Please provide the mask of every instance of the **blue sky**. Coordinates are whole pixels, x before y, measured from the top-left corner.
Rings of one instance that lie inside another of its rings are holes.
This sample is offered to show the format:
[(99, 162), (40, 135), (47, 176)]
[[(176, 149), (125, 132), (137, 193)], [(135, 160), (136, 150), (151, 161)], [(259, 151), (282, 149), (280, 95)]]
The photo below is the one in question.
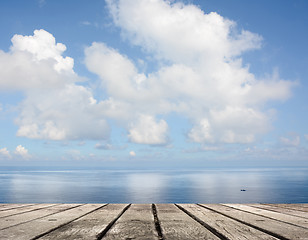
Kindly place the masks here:
[(308, 160), (307, 98), (308, 86), (308, 60), (307, 1), (213, 1), (113, 0), (100, 1), (70, 0), (65, 1), (35, 0), (27, 1), (13, 0), (0, 2), (0, 165), (48, 165), (118, 167), (189, 167), (194, 168), (212, 166), (307, 166)]

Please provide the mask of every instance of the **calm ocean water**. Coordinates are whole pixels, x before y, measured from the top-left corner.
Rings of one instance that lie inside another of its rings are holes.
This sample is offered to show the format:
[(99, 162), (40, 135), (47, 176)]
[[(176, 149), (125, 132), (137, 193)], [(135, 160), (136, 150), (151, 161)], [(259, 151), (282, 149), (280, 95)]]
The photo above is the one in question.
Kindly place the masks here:
[(126, 170), (65, 170), (61, 171), (23, 170), (8, 170), (0, 169), (0, 203), (108, 203), (232, 203), (308, 203), (308, 169), (249, 169), (235, 170), (225, 169), (190, 171), (140, 171)]

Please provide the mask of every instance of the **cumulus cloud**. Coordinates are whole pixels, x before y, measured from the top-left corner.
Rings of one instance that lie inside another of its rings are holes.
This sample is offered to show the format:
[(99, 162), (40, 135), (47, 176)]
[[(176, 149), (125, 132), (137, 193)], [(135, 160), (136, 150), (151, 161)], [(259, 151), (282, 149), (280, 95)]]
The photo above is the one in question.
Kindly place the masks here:
[(131, 157), (135, 157), (136, 155), (137, 154), (133, 151), (130, 151), (129, 154)]
[(148, 51), (155, 53), (157, 57), (163, 58), (175, 62), (197, 62), (209, 55), (208, 61), (216, 60), (214, 58), (230, 57), (238, 55), (244, 51), (251, 49), (259, 48), (261, 37), (256, 34), (243, 30), (238, 33), (236, 30), (236, 23), (223, 17), (216, 13), (205, 14), (201, 9), (194, 5), (185, 5), (179, 2), (171, 4), (169, 1), (158, 0), (160, 1), (135, 0), (107, 0), (108, 5), (113, 17), (114, 21), (122, 30), (123, 34), (135, 44), (140, 45)]
[(108, 143), (97, 143), (95, 146), (96, 149), (105, 150), (110, 150), (114, 147), (110, 144)]
[(208, 120), (206, 119), (201, 119), (198, 125), (194, 126), (188, 134), (189, 138), (195, 142), (208, 142), (212, 141), (212, 137), (210, 125)]
[(296, 147), (300, 145), (300, 136), (294, 133), (290, 133), (288, 137), (281, 137), (280, 140), (281, 143), (286, 146), (291, 146)]
[(136, 123), (132, 125), (132, 126), (129, 130), (129, 134), (128, 136), (131, 141), (136, 143), (155, 144), (163, 144), (167, 143), (166, 132), (167, 134), (168, 126), (165, 120), (155, 121), (154, 117), (145, 115), (141, 115)]
[(56, 43), (55, 39), (53, 35), (44, 30), (35, 30), (33, 36), (14, 35), (12, 39), (12, 45), (9, 52), (4, 52), (0, 50), (0, 89), (26, 90), (30, 90), (34, 88), (57, 88), (69, 83), (77, 82), (83, 80), (74, 73), (73, 68), (74, 62), (72, 58), (62, 56), (67, 47), (64, 44)]
[(207, 119), (201, 119), (199, 123), (192, 128), (188, 135), (191, 140), (195, 142), (215, 142), (215, 138), (220, 142), (228, 143), (232, 143), (236, 142), (241, 143), (250, 143), (254, 141), (256, 136), (266, 132), (269, 124), (266, 115), (251, 108), (231, 107), (229, 106), (224, 109), (220, 111), (216, 111), (212, 110), (209, 113), (209, 118), (212, 122), (212, 126)]
[(244, 52), (259, 49), (262, 45), (262, 36), (245, 30), (239, 30), (235, 22), (215, 13), (205, 13), (195, 5), (187, 5), (173, 1), (155, 0), (106, 0), (115, 25), (119, 27), (124, 38), (131, 43), (141, 48), (158, 68), (151, 72), (141, 71), (130, 57), (103, 43), (95, 42), (85, 49), (85, 63), (89, 71), (98, 75), (105, 95), (103, 100), (94, 98), (91, 87), (78, 83), (83, 80), (74, 71), (74, 59), (64, 55), (67, 46), (61, 43), (57, 43), (54, 36), (44, 30), (36, 30), (32, 36), (15, 35), (12, 39), (12, 46), (9, 52), (0, 51), (0, 89), (23, 90), (25, 98), (19, 106), (20, 113), (15, 122), (19, 127), (16, 135), (36, 139), (67, 140), (80, 140), (89, 139), (100, 140), (109, 138), (108, 118), (114, 121), (126, 129), (128, 139), (134, 143), (159, 145), (168, 143), (168, 124), (165, 117), (172, 112), (185, 117), (191, 122), (192, 126), (187, 135), (190, 141), (200, 143), (251, 143), (260, 135), (265, 133), (270, 129), (272, 118), (271, 110), (266, 108), (268, 101), (284, 101), (290, 97), (294, 82), (281, 79), (277, 71), (258, 79), (242, 61), (241, 56)]
[(20, 105), (21, 113), (15, 122), (20, 126), (16, 135), (36, 139), (65, 140), (101, 139), (108, 138), (109, 137), (109, 128), (106, 121), (98, 110), (98, 106), (95, 100), (93, 99), (91, 91), (82, 86), (73, 85), (67, 85), (60, 89), (55, 90), (35, 92), (35, 93), (28, 96)]
[(72, 58), (68, 57), (63, 58), (62, 54), (66, 49), (65, 45), (61, 43), (56, 43), (55, 39), (52, 34), (51, 34), (46, 31), (41, 29), (42, 30), (35, 30), (33, 36), (28, 36), (16, 35), (11, 39), (12, 43), (11, 52), (17, 52), (22, 51), (31, 53), (33, 61), (38, 61), (50, 59), (54, 60), (54, 65), (53, 63), (54, 68), (57, 72), (66, 71), (73, 72), (72, 67), (73, 69), (74, 62)]
[[(125, 39), (142, 48), (146, 53), (155, 58), (160, 68), (152, 73), (140, 72), (132, 59), (103, 43), (94, 43), (85, 50), (86, 57), (85, 62), (89, 70), (97, 74), (102, 79), (102, 85), (107, 91), (110, 97), (104, 104), (109, 116), (119, 120), (128, 131), (128, 137), (133, 142), (139, 143), (154, 144), (166, 142), (168, 126), (162, 116), (175, 112), (186, 117), (192, 122), (193, 126), (187, 135), (191, 141), (202, 143), (213, 143), (217, 142), (232, 143), (249, 143), (255, 141), (256, 137), (267, 132), (270, 128), (272, 115), (270, 110), (263, 108), (267, 102), (275, 100), (283, 101), (290, 97), (292, 88), (296, 83), (280, 79), (277, 71), (258, 80), (250, 71), (248, 66), (242, 64), (241, 54), (246, 51), (261, 48), (262, 37), (248, 31), (238, 29), (235, 22), (225, 18), (216, 13), (205, 13), (196, 6), (160, 0), (155, 1), (137, 0), (106, 0), (115, 24), (120, 28)], [(160, 115), (160, 122), (153, 120)]]
[(73, 71), (74, 62), (72, 58), (62, 56), (67, 47), (61, 43), (57, 43), (53, 35), (44, 30), (35, 30), (32, 36), (15, 35), (12, 39), (11, 51), (7, 53), (0, 51), (0, 89), (4, 90), (6, 89), (19, 90), (23, 91), (25, 98), (19, 105), (20, 113), (15, 122), (19, 127), (17, 134), (19, 136), (35, 139), (66, 140), (101, 139), (109, 138), (109, 128), (96, 100), (94, 98), (91, 89), (77, 84), (84, 80)]
[(30, 154), (29, 154), (27, 149), (21, 145), (18, 145), (16, 148), (14, 153), (19, 156), (25, 159), (29, 158), (30, 156)]
[(0, 158), (1, 156), (7, 158), (11, 158), (11, 154), (10, 154), (9, 150), (6, 149), (8, 148), (4, 148), (0, 149)]

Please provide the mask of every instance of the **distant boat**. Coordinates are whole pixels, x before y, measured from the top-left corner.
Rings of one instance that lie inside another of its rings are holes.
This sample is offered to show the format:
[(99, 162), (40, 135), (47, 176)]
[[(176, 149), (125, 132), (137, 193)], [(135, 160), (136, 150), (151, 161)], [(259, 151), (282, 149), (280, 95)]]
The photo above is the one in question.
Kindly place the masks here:
[(245, 189), (241, 189), (240, 191), (247, 191)]

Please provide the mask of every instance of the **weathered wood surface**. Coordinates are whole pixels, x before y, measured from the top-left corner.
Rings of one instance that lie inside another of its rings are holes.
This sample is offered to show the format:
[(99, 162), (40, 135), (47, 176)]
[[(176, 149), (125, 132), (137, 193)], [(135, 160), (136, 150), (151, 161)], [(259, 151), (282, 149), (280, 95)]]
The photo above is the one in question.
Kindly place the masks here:
[(99, 207), (96, 205), (89, 204), (87, 205), (83, 205), (68, 209), (67, 211), (58, 212), (54, 214), (39, 218), (32, 220), (34, 221), (29, 221), (23, 224), (19, 224), (2, 230), (0, 232), (0, 239), (12, 239), (19, 240), (34, 239), (47, 233), (58, 228), (63, 225), (75, 220), (80, 217), (94, 210)]
[(1, 204), (0, 207), (0, 211), (6, 211), (6, 210), (19, 208), (27, 206), (36, 205), (34, 204)]
[(18, 215), (8, 216), (9, 217), (0, 218), (0, 230), (1, 230), (14, 226), (21, 224), (22, 224), (33, 221), (33, 220), (37, 219), (54, 214), (55, 213), (61, 212), (64, 210), (79, 206), (78, 204), (67, 204), (63, 205), (55, 206), (49, 208), (41, 209), (37, 211), (22, 213)]
[(260, 239), (277, 239), (277, 238), (269, 236), (263, 232), (248, 226), (240, 223), (232, 219), (217, 213), (213, 212), (212, 210), (206, 209), (194, 204), (187, 204), (183, 205), (179, 205), (186, 211), (193, 216), (194, 216), (205, 225), (211, 229), (216, 230), (219, 234), (224, 236), (230, 239), (236, 239), (240, 240), (247, 239), (255, 240)]
[(224, 204), (227, 206), (234, 208), (251, 213), (262, 216), (288, 223), (295, 224), (293, 225), (305, 227), (308, 229), (308, 219), (304, 219), (299, 217), (287, 215), (285, 214), (262, 209), (249, 206), (240, 204)]
[(105, 231), (105, 230), (112, 221), (118, 217), (127, 205), (128, 204), (114, 204), (110, 205), (104, 205), (99, 209), (76, 220), (41, 237), (40, 239), (48, 240), (59, 239), (67, 240), (84, 239), (84, 240), (91, 239), (97, 239), (98, 236)]
[(157, 213), (161, 227), (164, 237), (164, 239), (169, 240), (178, 239), (176, 240), (199, 239), (220, 239), (215, 235), (188, 215), (181, 210), (173, 204), (156, 204)]
[(278, 206), (278, 207), (290, 209), (297, 210), (305, 212), (308, 212), (308, 204), (276, 204), (278, 205), (272, 204), (268, 204), (266, 205), (274, 206)]
[(10, 209), (9, 209), (5, 211), (0, 211), (0, 218), (5, 217), (16, 215), (23, 213), (34, 211), (56, 205), (57, 204), (38, 204), (36, 205), (32, 205), (21, 207)]
[(308, 240), (308, 204), (215, 204), (111, 204), (0, 204), (0, 240), (21, 240), (40, 239), (44, 240), (59, 239), (94, 239), (115, 239), (119, 240), (138, 239), (154, 239), (158, 240), (185, 239), (228, 239), (233, 240), (252, 239), (304, 239)]
[(296, 216), (304, 218), (308, 218), (308, 216), (307, 212), (304, 212), (292, 209), (284, 208), (279, 207), (274, 205), (260, 204), (249, 204), (249, 206), (253, 206), (254, 207), (263, 209), (270, 210), (274, 212), (277, 212), (293, 216)]
[(155, 228), (154, 220), (154, 216), (152, 212), (152, 208), (150, 204), (136, 204), (131, 206), (118, 220), (114, 225), (107, 233), (102, 239), (114, 240), (125, 239), (151, 239), (155, 240), (159, 239), (158, 233)]
[(207, 205), (202, 204), (202, 206), (215, 211), (216, 213), (224, 215), (242, 223), (267, 233), (280, 239), (308, 239), (308, 229), (303, 227), (295, 226), (295, 225), (283, 222), (262, 216), (247, 212), (242, 211), (237, 209), (222, 205), (217, 204)]

